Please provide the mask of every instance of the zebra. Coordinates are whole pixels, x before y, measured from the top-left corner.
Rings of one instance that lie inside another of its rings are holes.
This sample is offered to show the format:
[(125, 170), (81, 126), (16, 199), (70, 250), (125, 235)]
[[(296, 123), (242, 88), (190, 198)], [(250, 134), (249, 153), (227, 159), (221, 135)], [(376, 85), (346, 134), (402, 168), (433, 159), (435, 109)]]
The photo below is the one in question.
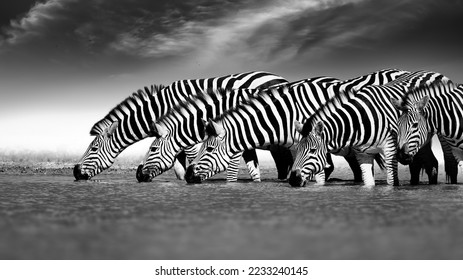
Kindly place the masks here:
[[(463, 166), (463, 129), (461, 125), (463, 118), (462, 107), (463, 109), (463, 85), (443, 82), (427, 87), (421, 87), (405, 93), (404, 96), (391, 100), (394, 106), (402, 113), (397, 122), (398, 128), (398, 150), (397, 155), (403, 164), (408, 164), (411, 160), (416, 158), (418, 149), (429, 142), (432, 136), (437, 134), (441, 141), (445, 159), (450, 158), (451, 163), (456, 163), (461, 169)], [(457, 184), (457, 177), (458, 167), (450, 176), (447, 174), (447, 183)], [(446, 172), (456, 164), (448, 164), (446, 159)]]
[[(111, 166), (117, 156), (127, 147), (145, 138), (152, 136), (150, 126), (152, 122), (168, 112), (171, 108), (191, 95), (195, 95), (209, 88), (252, 88), (265, 87), (288, 82), (287, 80), (277, 75), (262, 71), (254, 71), (241, 73), (213, 78), (201, 79), (179, 80), (166, 87), (153, 85), (137, 91), (110, 110), (104, 118), (94, 124), (89, 134), (95, 137), (79, 161), (74, 168), (74, 177), (78, 180), (88, 180)], [(185, 170), (178, 167), (177, 177), (182, 178)]]
[(284, 86), (273, 88), (262, 94), (240, 105), (219, 117), (210, 121), (206, 127), (207, 138), (203, 143), (197, 157), (187, 169), (185, 179), (190, 183), (196, 183), (202, 181), (219, 172), (224, 171), (231, 159), (238, 153), (244, 150), (254, 148), (266, 148), (270, 145), (279, 145), (290, 148), (299, 141), (295, 133), (294, 122), (310, 116), (332, 97), (343, 91), (355, 91), (369, 84), (385, 84), (409, 72), (395, 69), (387, 69), (339, 83), (303, 83), (291, 88)]
[(332, 153), (342, 155), (349, 153), (355, 153), (361, 167), (364, 186), (374, 186), (375, 182), (372, 170), (373, 159), (381, 152), (384, 156), (384, 164), (387, 174), (387, 184), (397, 186), (398, 184), (396, 151), (397, 147), (397, 125), (398, 113), (390, 99), (399, 97), (409, 89), (440, 82), (451, 82), (448, 78), (439, 73), (427, 71), (417, 71), (405, 75), (385, 85), (377, 85), (365, 87), (357, 92), (347, 92), (334, 97), (310, 117), (301, 128), (301, 124), (297, 124), (296, 128), (302, 136), (297, 151), (289, 182), (294, 186), (304, 185), (307, 177), (324, 171), (319, 167), (325, 160), (326, 154), (317, 152), (317, 149), (327, 150)]
[[(183, 149), (193, 146), (203, 141), (206, 120), (212, 119), (235, 107), (242, 102), (254, 96), (258, 96), (261, 91), (267, 91), (271, 88), (261, 89), (210, 90), (204, 93), (190, 98), (185, 102), (179, 104), (167, 114), (160, 118), (153, 126), (153, 132), (158, 136), (153, 142), (143, 161), (142, 173), (136, 176), (143, 181), (150, 181), (156, 176), (161, 174), (173, 166), (176, 155)], [(238, 171), (239, 161), (241, 154), (237, 154), (230, 164), (227, 168), (227, 181), (236, 181)], [(287, 179), (289, 168), (278, 174), (279, 179)], [(285, 86), (292, 87), (309, 80), (302, 80), (286, 84)], [(251, 174), (254, 181), (260, 181), (260, 173), (256, 172)], [(340, 81), (336, 79), (327, 77), (322, 80), (325, 82), (335, 82)], [(248, 164), (258, 164), (250, 161)], [(259, 170), (256, 165), (255, 171)]]

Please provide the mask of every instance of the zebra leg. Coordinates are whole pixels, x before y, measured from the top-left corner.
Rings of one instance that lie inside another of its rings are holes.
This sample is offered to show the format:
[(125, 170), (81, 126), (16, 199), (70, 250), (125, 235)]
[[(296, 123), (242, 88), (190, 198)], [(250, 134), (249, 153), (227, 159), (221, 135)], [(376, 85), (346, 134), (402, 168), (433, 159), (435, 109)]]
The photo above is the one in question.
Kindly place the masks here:
[(242, 154), (242, 156), (248, 168), (248, 171), (251, 176), (251, 177), (255, 182), (259, 182), (261, 181), (259, 164), (257, 156), (255, 149), (251, 149), (253, 150), (245, 150)]
[(178, 157), (174, 162), (173, 168), (176, 176), (178, 180), (184, 180), (186, 170), (185, 165), (180, 162), (179, 163)]
[(438, 162), (433, 153), (431, 147), (431, 143), (429, 140), (424, 146), (420, 148), (416, 155), (413, 158), (412, 164), (410, 162), (409, 168), (411, 176), (410, 183), (411, 185), (415, 185), (419, 184), (421, 170), (424, 168), (428, 176), (429, 184), (437, 184), (438, 168)]
[(357, 159), (359, 164), (360, 164), (360, 168), (362, 173), (362, 178), (363, 182), (366, 187), (375, 186), (375, 180), (373, 174), (373, 165), (374, 155), (372, 155), (364, 153), (358, 153), (356, 156)]
[(173, 166), (174, 172), (178, 180), (184, 180), (184, 176), (185, 176), (187, 162), (186, 159), (186, 155), (184, 151), (181, 151), (176, 157), (176, 159)]
[(345, 159), (349, 165), (354, 175), (354, 182), (361, 182), (363, 181), (362, 176), (363, 173), (361, 168), (359, 162), (356, 157), (355, 154), (351, 153), (347, 154), (349, 155), (344, 156)]
[(444, 159), (444, 163), (446, 175), (446, 183), (456, 184), (457, 182), (458, 168), (458, 163), (456, 159), (453, 154), (452, 149), (450, 145), (443, 137), (439, 135), (438, 137), (442, 147)]
[(418, 185), (419, 183), (422, 164), (420, 161), (414, 160), (409, 164), (410, 178), (410, 184), (413, 185)]
[(281, 180), (286, 180), (293, 164), (294, 160), (294, 159), (291, 152), (288, 148), (277, 145), (271, 145), (270, 147), (270, 151), (276, 165), (278, 173), (278, 179)]
[(327, 153), (327, 165), (324, 170), (324, 176), (327, 180), (331, 174), (332, 173), (334, 169), (334, 165), (332, 160), (332, 156), (331, 153)]
[(438, 162), (432, 151), (431, 146), (431, 141), (427, 141), (429, 142), (418, 151), (419, 154), (422, 150), (423, 156), (423, 161), (425, 170), (428, 176), (428, 183), (431, 184), (437, 184), (438, 170)]
[(390, 134), (386, 141), (384, 148), (385, 168), (386, 168), (387, 176), (387, 184), (390, 186), (399, 186), (398, 174), (398, 170), (397, 151), (397, 137), (395, 133), (391, 134)]
[(243, 153), (239, 153), (231, 157), (229, 164), (227, 168), (227, 181), (230, 182), (236, 182), (237, 180), (239, 168), (240, 158), (242, 154)]
[(463, 169), (463, 150), (461, 148), (457, 147), (452, 147), (452, 152), (458, 163), (458, 167), (462, 169)]

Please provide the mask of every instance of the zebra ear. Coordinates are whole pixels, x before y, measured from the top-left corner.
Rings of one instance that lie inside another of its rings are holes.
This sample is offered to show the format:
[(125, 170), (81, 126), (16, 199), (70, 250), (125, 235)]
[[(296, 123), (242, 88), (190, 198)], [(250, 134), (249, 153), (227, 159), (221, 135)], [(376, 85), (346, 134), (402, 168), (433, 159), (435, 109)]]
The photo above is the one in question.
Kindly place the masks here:
[(116, 129), (118, 125), (118, 121), (114, 121), (105, 131), (105, 136), (109, 137), (112, 136)]
[(393, 97), (391, 97), (390, 100), (393, 106), (398, 110), (402, 111), (406, 111), (406, 107), (404, 106), (402, 101), (401, 99), (397, 99)]
[(162, 138), (166, 138), (168, 134), (168, 131), (164, 127), (159, 124), (155, 123), (153, 123), (152, 130), (152, 132), (155, 137)]
[(206, 131), (210, 136), (217, 136), (222, 137), (225, 135), (225, 131), (223, 127), (224, 126), (222, 126), (216, 122), (215, 122), (211, 119), (210, 118), (207, 126)]
[(314, 128), (314, 132), (318, 135), (321, 136), (325, 128), (325, 125), (323, 121), (319, 121), (319, 123), (318, 121)]
[(206, 138), (206, 132), (207, 126), (208, 124), (206, 120), (202, 119), (198, 119), (197, 122), (197, 126), (199, 134), (199, 137), (204, 141)]
[(151, 137), (164, 138), (167, 136), (168, 132), (167, 130), (160, 125), (154, 122), (151, 122), (150, 125), (150, 130), (148, 134)]
[(422, 98), (422, 99), (417, 102), (416, 107), (420, 113), (423, 113), (424, 108), (426, 107), (429, 101), (429, 96), (427, 95)]
[(295, 120), (294, 123), (295, 128), (297, 132), (301, 133), (303, 128), (303, 124), (297, 120)]

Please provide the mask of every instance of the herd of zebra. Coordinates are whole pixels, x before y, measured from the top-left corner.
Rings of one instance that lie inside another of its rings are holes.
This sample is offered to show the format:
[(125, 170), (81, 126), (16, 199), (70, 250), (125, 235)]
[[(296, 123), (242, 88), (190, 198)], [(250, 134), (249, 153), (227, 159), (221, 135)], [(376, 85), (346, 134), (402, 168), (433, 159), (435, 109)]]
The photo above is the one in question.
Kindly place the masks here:
[(76, 180), (88, 180), (111, 166), (119, 154), (127, 147), (147, 137), (154, 139), (142, 163), (137, 167), (136, 178), (141, 182), (147, 182), (173, 167), (178, 179), (184, 179), (189, 183), (198, 183), (222, 171), (227, 171), (227, 181), (236, 181), (242, 156), (254, 181), (261, 181), (259, 165), (255, 149), (269, 149), (275, 162), (279, 180), (286, 180), (293, 186), (303, 186), (311, 180), (323, 185), (334, 169), (331, 154), (344, 156), (352, 170), (355, 181), (370, 186), (375, 185), (374, 172), (374, 162), (387, 171), (387, 185), (398, 185), (398, 162), (410, 165), (410, 184), (418, 184), (421, 171), (425, 169), (431, 185), (437, 183), (438, 163), (431, 149), (431, 138), (439, 140), (443, 151), (447, 183), (457, 183), (458, 166), (463, 165), (463, 127), (459, 124), (463, 119), (463, 86), (454, 83), (444, 75), (429, 71), (410, 72), (397, 69), (385, 69), (352, 79), (342, 80), (330, 77), (316, 77), (292, 82), (272, 73), (257, 71), (204, 79), (179, 80), (167, 86), (152, 85), (136, 92), (121, 102), (91, 128), (90, 134), (95, 137), (73, 171)]

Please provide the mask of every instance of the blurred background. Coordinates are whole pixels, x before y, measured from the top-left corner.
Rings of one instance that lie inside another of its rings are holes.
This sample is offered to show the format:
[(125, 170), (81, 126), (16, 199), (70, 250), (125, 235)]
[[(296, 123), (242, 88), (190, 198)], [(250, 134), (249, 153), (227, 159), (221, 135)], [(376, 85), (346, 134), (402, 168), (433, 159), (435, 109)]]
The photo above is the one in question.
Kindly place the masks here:
[[(161, 1), (140, 0), (120, 1), (101, 0), (96, 1), (53, 0), (45, 1), (21, 0), (0, 2), (0, 153), (4, 155), (30, 154), (77, 158), (81, 156), (92, 139), (89, 135), (90, 128), (118, 103), (138, 89), (151, 84), (167, 84), (180, 79), (209, 77), (254, 70), (270, 71), (291, 80), (323, 75), (346, 79), (384, 68), (399, 68), (411, 71), (423, 69), (440, 72), (457, 82), (463, 81), (462, 61), (463, 37), (463, 1), (406, 0), (402, 1), (370, 0), (344, 0), (328, 1), (318, 0), (261, 1), (257, 0), (225, 1), (204, 0), (184, 1), (171, 0)], [(150, 142), (146, 140), (131, 147), (121, 155), (142, 158)]]

